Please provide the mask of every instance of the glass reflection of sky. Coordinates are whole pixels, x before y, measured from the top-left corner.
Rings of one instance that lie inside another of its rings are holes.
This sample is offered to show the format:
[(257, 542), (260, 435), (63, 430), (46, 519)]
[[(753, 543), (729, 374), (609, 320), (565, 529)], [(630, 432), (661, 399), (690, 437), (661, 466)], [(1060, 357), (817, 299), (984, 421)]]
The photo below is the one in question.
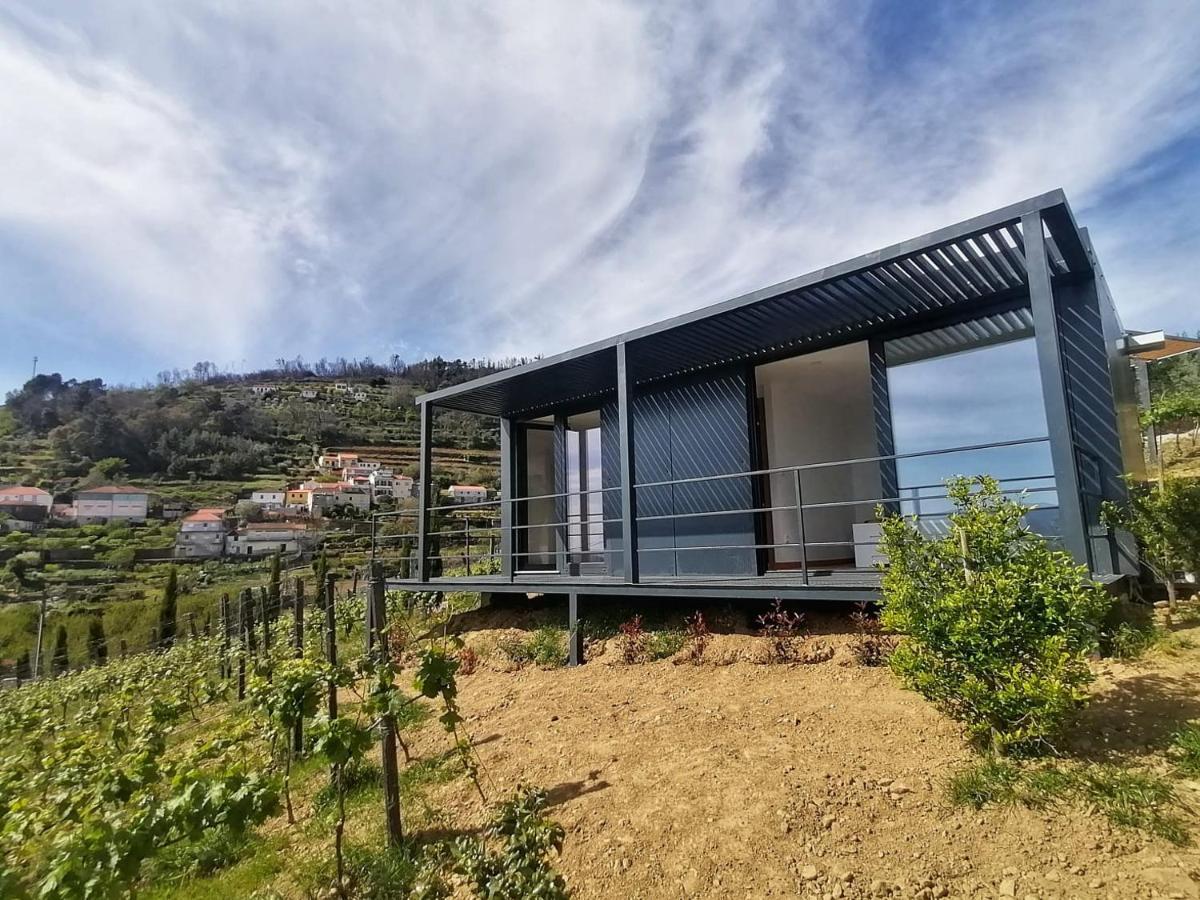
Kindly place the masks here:
[[(1035, 347), (1031, 338), (891, 367), (888, 376), (896, 452), (900, 454), (1047, 435), (1047, 425)], [(918, 486), (940, 485), (950, 476), (988, 474), (1003, 479), (1019, 479), (1002, 485), (1006, 489), (1028, 488), (1027, 504), (1056, 507), (1057, 499), (1050, 479), (1032, 480), (1031, 476), (1049, 475), (1053, 472), (1048, 443), (1034, 444), (897, 460), (897, 471), (902, 497), (910, 496)], [(946, 500), (926, 499), (917, 508), (910, 500), (902, 504), (902, 512), (936, 516), (950, 509)], [(1054, 532), (1054, 510), (1031, 514), (1029, 523), (1039, 531)], [(919, 493), (927, 497), (945, 493), (940, 487), (922, 487)]]

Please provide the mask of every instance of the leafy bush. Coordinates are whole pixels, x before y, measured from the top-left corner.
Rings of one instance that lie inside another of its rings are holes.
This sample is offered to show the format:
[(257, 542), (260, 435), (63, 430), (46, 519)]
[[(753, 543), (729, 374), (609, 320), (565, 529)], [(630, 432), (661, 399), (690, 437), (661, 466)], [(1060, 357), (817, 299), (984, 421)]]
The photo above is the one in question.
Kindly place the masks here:
[(679, 652), (683, 647), (687, 639), (684, 632), (672, 629), (652, 631), (646, 634), (645, 647), (646, 658), (650, 660), (657, 660), (669, 658)]
[(1200, 479), (1173, 478), (1156, 485), (1130, 480), (1128, 502), (1124, 504), (1105, 503), (1102, 508), (1102, 517), (1108, 526), (1127, 529), (1137, 538), (1143, 561), (1158, 581), (1166, 587), (1170, 609), (1174, 611), (1176, 603), (1176, 577), (1179, 570), (1200, 571)]
[(550, 624), (537, 629), (532, 635), (523, 640), (509, 640), (500, 642), (497, 647), (514, 662), (519, 665), (533, 664), (545, 668), (553, 668), (565, 665), (567, 657), (566, 648), (566, 634), (564, 630)]
[(1028, 508), (1004, 496), (994, 478), (951, 479), (947, 490), (956, 510), (949, 517), (950, 533), (944, 538), (926, 538), (908, 518), (884, 516), (881, 547), (890, 562), (883, 579), (883, 626), (907, 636), (891, 656), (890, 665), (904, 682), (965, 725), (971, 739), (1002, 752), (1026, 752), (1045, 747), (1084, 699), (1091, 676), (1085, 658), (1096, 646), (1102, 620), (1110, 605), (1109, 598), (1067, 554), (1050, 548), (1043, 538), (1026, 530), (1022, 520)]

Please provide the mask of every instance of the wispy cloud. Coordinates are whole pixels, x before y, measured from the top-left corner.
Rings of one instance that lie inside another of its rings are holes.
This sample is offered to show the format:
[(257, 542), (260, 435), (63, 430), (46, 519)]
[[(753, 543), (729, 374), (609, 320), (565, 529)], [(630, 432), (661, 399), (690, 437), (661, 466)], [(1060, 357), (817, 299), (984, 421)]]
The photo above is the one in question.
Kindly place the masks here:
[(1150, 326), (1200, 328), (1200, 314), (1182, 286), (1200, 279), (1199, 161), (1200, 7), (1190, 3), (925, 6), (906, 19), (885, 4), (642, 4), (618, 2), (445, 4), (145, 3), (12, 5), (0, 22), (0, 299), (4, 313), (0, 381), (24, 376), (27, 345), (38, 344), (54, 368), (128, 379), (203, 357), (223, 363), (264, 363), (281, 356), (546, 353), (758, 287), (1046, 189), (1063, 185), (1092, 233), (1127, 321)]

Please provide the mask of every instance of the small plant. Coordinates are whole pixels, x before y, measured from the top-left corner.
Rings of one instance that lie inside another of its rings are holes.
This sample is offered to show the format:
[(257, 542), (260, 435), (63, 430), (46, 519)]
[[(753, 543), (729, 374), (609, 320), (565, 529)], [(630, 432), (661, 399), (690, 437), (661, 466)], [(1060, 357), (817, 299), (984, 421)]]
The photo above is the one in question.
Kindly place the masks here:
[(801, 630), (804, 618), (803, 614), (790, 612), (784, 609), (780, 599), (776, 599), (770, 610), (756, 619), (760, 636), (767, 638), (769, 642), (773, 661), (780, 663), (790, 662), (797, 658), (800, 644), (804, 636)]
[[(566, 900), (569, 895), (565, 881), (551, 866), (548, 859), (551, 852), (560, 853), (564, 837), (564, 828), (542, 815), (549, 799), (543, 790), (521, 787), (514, 798), (501, 805), (485, 831), (484, 839), (458, 838), (452, 850), (455, 867), (480, 897), (509, 898), (541, 898), (545, 900)], [(489, 842), (502, 844), (498, 851), (489, 847)]]
[(544, 668), (556, 668), (566, 664), (566, 635), (563, 629), (548, 624), (538, 629), (526, 639), (514, 639), (504, 640), (498, 643), (498, 648), (515, 663), (520, 666), (531, 664)]
[(647, 638), (643, 625), (642, 617), (639, 613), (619, 626), (619, 648), (622, 661), (627, 664), (635, 664), (645, 658)]
[(895, 637), (884, 632), (880, 618), (871, 611), (866, 603), (860, 603), (850, 617), (855, 630), (850, 643), (851, 652), (859, 664), (872, 667), (884, 665), (895, 648)]
[(702, 612), (698, 610), (685, 620), (685, 624), (687, 644), (687, 659), (694, 665), (701, 664), (711, 633)]
[(458, 670), (459, 674), (466, 676), (473, 674), (477, 671), (479, 660), (478, 654), (471, 646), (464, 646), (459, 651), (457, 655), (459, 666)]
[(650, 660), (659, 660), (668, 658), (673, 656), (683, 648), (687, 638), (683, 631), (671, 629), (651, 631), (646, 634), (645, 649), (646, 658)]

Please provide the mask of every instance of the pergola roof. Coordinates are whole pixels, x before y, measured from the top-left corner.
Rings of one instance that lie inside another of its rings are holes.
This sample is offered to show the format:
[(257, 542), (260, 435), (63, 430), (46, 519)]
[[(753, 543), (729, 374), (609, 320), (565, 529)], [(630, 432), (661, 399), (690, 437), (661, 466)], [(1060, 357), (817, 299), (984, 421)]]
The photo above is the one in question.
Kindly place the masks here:
[(1158, 361), (1200, 350), (1200, 340), (1174, 335), (1166, 335), (1164, 346), (1159, 349), (1140, 351), (1131, 355), (1135, 358), (1148, 361)]
[[(1040, 213), (1051, 274), (1055, 278), (1090, 272), (1092, 265), (1062, 190), (1055, 190), (904, 242), (739, 297), (516, 368), (423, 395), (418, 402), (489, 415), (526, 415), (608, 394), (616, 390), (616, 346), (625, 342), (632, 380), (639, 385), (742, 361), (757, 361), (796, 355), (811, 349), (859, 340), (878, 332), (937, 322), (939, 318), (977, 311), (985, 329), (1011, 329), (1024, 323), (1002, 315), (1026, 295), (1025, 239), (1020, 218), (1029, 213)], [(951, 329), (940, 336), (944, 342), (957, 339)]]

